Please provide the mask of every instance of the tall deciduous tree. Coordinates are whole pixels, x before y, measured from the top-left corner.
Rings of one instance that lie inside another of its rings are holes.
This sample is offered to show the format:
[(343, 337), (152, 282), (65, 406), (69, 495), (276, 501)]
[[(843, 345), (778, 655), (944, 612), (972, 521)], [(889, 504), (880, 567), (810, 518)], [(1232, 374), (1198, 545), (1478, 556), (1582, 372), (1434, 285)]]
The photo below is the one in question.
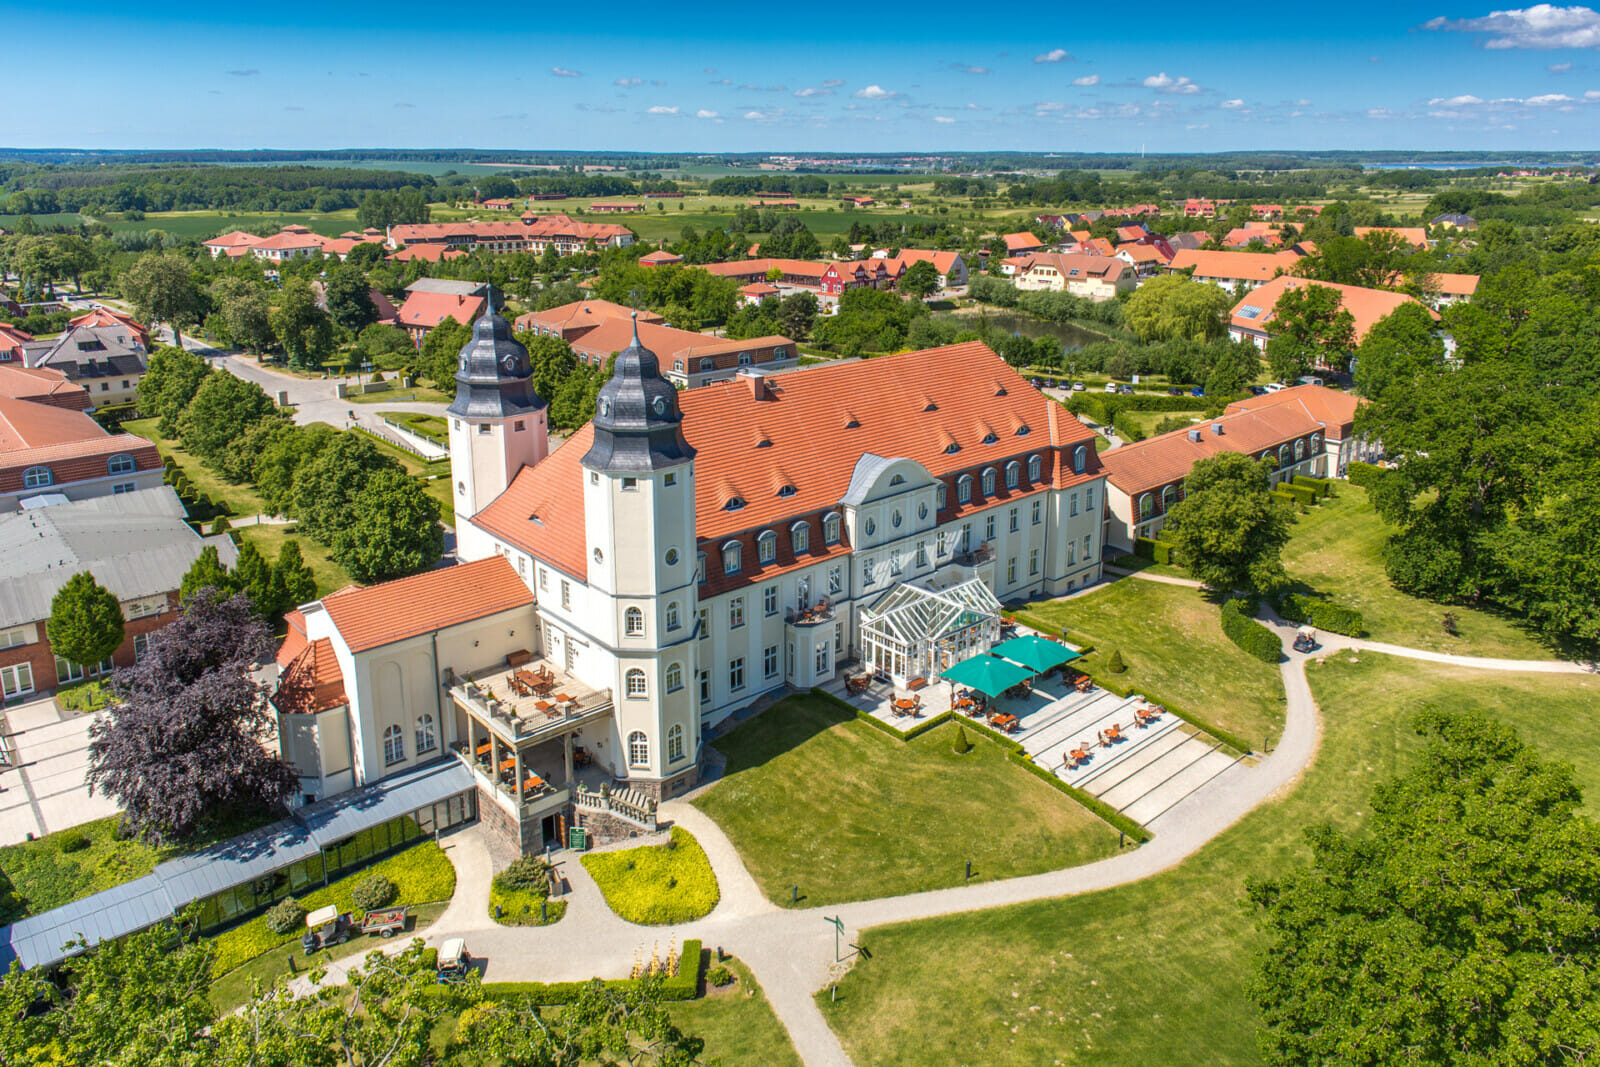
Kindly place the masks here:
[(897, 283), (897, 288), (908, 295), (918, 298), (924, 298), (936, 291), (939, 285), (939, 273), (937, 268), (930, 260), (919, 260), (907, 268)]
[(291, 366), (309, 369), (319, 368), (332, 352), (334, 347), (332, 324), (328, 314), (317, 306), (315, 294), (305, 279), (290, 279), (283, 289), (278, 307), (271, 314), (271, 324)]
[(173, 329), (175, 345), (181, 347), (180, 327), (196, 320), (203, 304), (203, 298), (191, 275), (191, 264), (183, 257), (173, 254), (151, 252), (141, 256), (121, 275), (120, 284), (123, 292), (134, 304), (140, 316), (148, 321), (166, 323)]
[(297, 788), (294, 769), (268, 751), (275, 726), (266, 698), (267, 686), (253, 681), (250, 671), (273, 655), (273, 640), (262, 619), (245, 596), (226, 597), (212, 589), (193, 593), (178, 619), (150, 635), (145, 656), (135, 666), (117, 671), (111, 685), (122, 701), (90, 727), (88, 782), (91, 788), (115, 799), (130, 825), (145, 839), (180, 840), (192, 835), (206, 816), (231, 807), (268, 808), (281, 803)]
[(350, 520), (356, 500), (369, 478), (383, 470), (402, 470), (397, 462), (379, 452), (371, 440), (357, 433), (337, 433), (312, 459), (301, 464), (295, 473), (293, 495), (295, 512), (305, 532), (331, 545), (335, 536)]
[(1211, 340), (1224, 335), (1226, 316), (1233, 300), (1226, 291), (1210, 283), (1194, 281), (1181, 275), (1170, 275), (1145, 281), (1127, 300), (1124, 307), (1124, 319), (1128, 327), (1146, 342), (1172, 339)]
[(232, 343), (255, 353), (260, 353), (270, 347), (274, 339), (270, 318), (271, 308), (265, 291), (259, 286), (241, 277), (225, 276), (214, 281), (210, 288), (210, 295)]
[(147, 372), (138, 385), (139, 408), (142, 414), (159, 418), (158, 430), (163, 436), (171, 438), (178, 435), (182, 413), (211, 370), (201, 356), (173, 346), (159, 346), (150, 354)]
[(419, 372), (431, 381), (437, 389), (452, 395), (456, 389), (455, 377), (461, 349), (472, 340), (472, 329), (451, 318), (447, 318), (430, 330), (421, 347), (418, 363)]
[(440, 506), (419, 480), (401, 470), (387, 469), (374, 472), (360, 489), (333, 540), (333, 557), (360, 582), (373, 582), (413, 574), (431, 567), (442, 555), (444, 544), (443, 529), (439, 526)]
[(1376, 788), (1367, 825), (1356, 835), (1324, 826), (1311, 831), (1312, 865), (1283, 877), (1253, 881), (1248, 890), (1268, 939), (1250, 992), (1262, 1012), (1261, 1049), (1269, 1064), (1582, 1063), (1600, 1053), (1600, 828), (1579, 812), (1582, 799), (1567, 765), (1544, 760), (1502, 725), (1481, 715), (1451, 715), (1428, 709), (1416, 724), (1429, 741), (1415, 767)]
[(1320, 361), (1340, 371), (1347, 369), (1355, 341), (1353, 316), (1343, 308), (1341, 292), (1328, 286), (1304, 283), (1285, 290), (1274, 307), (1270, 324), (1275, 333), (1267, 349), (1273, 372), (1280, 380), (1288, 382), (1305, 373)]
[(47, 632), (53, 653), (88, 668), (109, 657), (123, 642), (125, 634), (124, 618), (116, 596), (96, 581), (90, 572), (82, 571), (70, 577), (53, 598)]
[(1197, 461), (1184, 482), (1185, 497), (1172, 505), (1161, 535), (1177, 547), (1185, 567), (1210, 588), (1224, 592), (1243, 588), (1271, 594), (1287, 583), (1279, 554), (1289, 538), (1289, 518), (1285, 506), (1271, 497), (1268, 469), (1249, 456), (1230, 452)]
[(187, 602), (202, 589), (212, 588), (225, 595), (230, 595), (237, 590), (235, 580), (220, 561), (216, 545), (205, 545), (181, 580), (180, 589), (180, 601)]
[(346, 263), (329, 272), (326, 280), (325, 301), (328, 315), (336, 325), (355, 335), (378, 320), (378, 312), (370, 297), (371, 287), (364, 273), (353, 265)]
[(262, 420), (274, 416), (277, 411), (272, 400), (260, 386), (227, 373), (214, 373), (203, 380), (186, 407), (179, 423), (184, 448), (215, 466), (228, 446)]

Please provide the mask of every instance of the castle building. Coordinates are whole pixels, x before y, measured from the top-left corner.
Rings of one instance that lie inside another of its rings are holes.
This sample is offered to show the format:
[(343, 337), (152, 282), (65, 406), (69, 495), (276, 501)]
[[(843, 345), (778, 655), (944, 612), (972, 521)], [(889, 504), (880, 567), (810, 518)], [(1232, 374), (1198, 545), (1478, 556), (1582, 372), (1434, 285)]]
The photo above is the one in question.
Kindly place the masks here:
[(544, 400), (532, 391), (528, 355), (496, 313), (486, 313), (460, 357), (457, 396), (448, 412), (458, 555), (462, 565), (366, 589), (342, 591), (292, 613), (277, 701), (288, 756), (301, 771), (307, 799), (354, 787), (449, 753), (473, 770), (484, 823), (529, 850), (576, 821), (594, 826), (619, 816), (648, 822), (655, 803), (696, 785), (704, 730), (769, 693), (829, 683), (851, 661), (901, 684), (934, 679), (954, 661), (985, 651), (997, 632), (1001, 603), (1066, 593), (1099, 580), (1104, 476), (1090, 431), (978, 342), (772, 376), (745, 367), (735, 380), (680, 393), (635, 333), (598, 397), (593, 420), (562, 443), (549, 440)]

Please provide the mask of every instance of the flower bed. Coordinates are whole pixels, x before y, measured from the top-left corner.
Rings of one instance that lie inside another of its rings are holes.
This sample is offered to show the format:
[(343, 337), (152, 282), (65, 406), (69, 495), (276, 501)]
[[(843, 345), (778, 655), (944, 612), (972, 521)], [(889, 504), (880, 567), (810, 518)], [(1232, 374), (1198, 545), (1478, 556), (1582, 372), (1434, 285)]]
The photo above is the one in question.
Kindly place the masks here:
[(613, 911), (627, 921), (644, 925), (663, 925), (690, 921), (707, 915), (721, 899), (716, 879), (703, 849), (688, 831), (674, 826), (669, 844), (582, 856), (583, 866), (594, 878)]

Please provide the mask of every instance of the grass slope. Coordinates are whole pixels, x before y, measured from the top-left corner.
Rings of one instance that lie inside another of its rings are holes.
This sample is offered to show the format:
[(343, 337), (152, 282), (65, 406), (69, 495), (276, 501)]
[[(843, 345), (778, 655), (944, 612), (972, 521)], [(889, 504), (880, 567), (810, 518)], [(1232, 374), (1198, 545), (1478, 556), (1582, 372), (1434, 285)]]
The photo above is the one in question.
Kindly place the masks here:
[(1222, 633), (1218, 606), (1193, 588), (1128, 578), (1079, 598), (1038, 602), (1017, 613), (1021, 622), (1054, 631), (1069, 630), (1074, 641), (1088, 640), (1098, 650), (1086, 660), (1086, 669), (1099, 674), (1112, 650), (1119, 648), (1128, 670), (1117, 681), (1133, 687), (1147, 686), (1156, 694), (1254, 743), (1280, 735), (1283, 719), (1282, 687), (1276, 668), (1248, 656)]
[(965, 881), (965, 860), (973, 860), (973, 880), (991, 880), (1086, 863), (1117, 851), (1116, 832), (1067, 797), (1007, 761), (1001, 748), (969, 730), (974, 749), (962, 757), (952, 752), (956, 726), (950, 723), (904, 743), (807, 694), (787, 698), (714, 743), (728, 758), (726, 778), (693, 802), (723, 828), (769, 899), (788, 907), (793, 883), (799, 885), (804, 907), (959, 885)]
[[(1362, 612), (1366, 629), (1374, 640), (1466, 655), (1528, 659), (1550, 659), (1554, 654), (1505, 615), (1463, 606), (1437, 604), (1395, 591), (1384, 570), (1382, 550), (1394, 529), (1383, 523), (1369, 503), (1366, 489), (1340, 482), (1334, 491), (1339, 494), (1298, 517), (1282, 559), (1290, 576), (1313, 591)], [(1445, 635), (1439, 622), (1446, 611), (1456, 614), (1460, 636)]]
[(1256, 1017), (1244, 993), (1257, 940), (1252, 918), (1240, 905), (1245, 881), (1307, 860), (1302, 831), (1319, 820), (1354, 829), (1375, 784), (1396, 772), (1418, 747), (1410, 717), (1422, 704), (1487, 711), (1516, 726), (1527, 741), (1576, 765), (1578, 781), (1593, 800), (1600, 799), (1600, 749), (1587, 725), (1600, 701), (1600, 678), (1485, 672), (1364, 653), (1357, 662), (1342, 654), (1309, 674), (1325, 725), (1318, 757), (1292, 793), (1253, 812), (1176, 869), (1135, 884), (1101, 893), (874, 929), (864, 935), (874, 957), (857, 965), (840, 986), (837, 1004), (819, 995), (819, 1005), (857, 1063), (1077, 1063), (1246, 1064), (1259, 1062), (1254, 1036)]

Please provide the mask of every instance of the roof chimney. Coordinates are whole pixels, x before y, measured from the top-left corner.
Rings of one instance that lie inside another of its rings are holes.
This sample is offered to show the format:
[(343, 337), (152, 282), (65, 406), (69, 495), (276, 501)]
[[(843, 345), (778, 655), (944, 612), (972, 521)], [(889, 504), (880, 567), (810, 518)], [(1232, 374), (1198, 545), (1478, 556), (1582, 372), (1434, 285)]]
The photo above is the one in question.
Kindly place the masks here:
[(1215, 435), (1219, 436), (1223, 435), (1224, 431), (1223, 423), (1219, 421), (1212, 424), (1212, 430)]
[(1189, 440), (1196, 443), (1200, 441), (1202, 435), (1200, 430), (1196, 429), (1189, 430), (1187, 435)]
[(738, 378), (744, 380), (750, 391), (752, 399), (759, 401), (770, 399), (771, 395), (766, 375), (762, 370), (752, 367), (741, 367), (736, 374)]

